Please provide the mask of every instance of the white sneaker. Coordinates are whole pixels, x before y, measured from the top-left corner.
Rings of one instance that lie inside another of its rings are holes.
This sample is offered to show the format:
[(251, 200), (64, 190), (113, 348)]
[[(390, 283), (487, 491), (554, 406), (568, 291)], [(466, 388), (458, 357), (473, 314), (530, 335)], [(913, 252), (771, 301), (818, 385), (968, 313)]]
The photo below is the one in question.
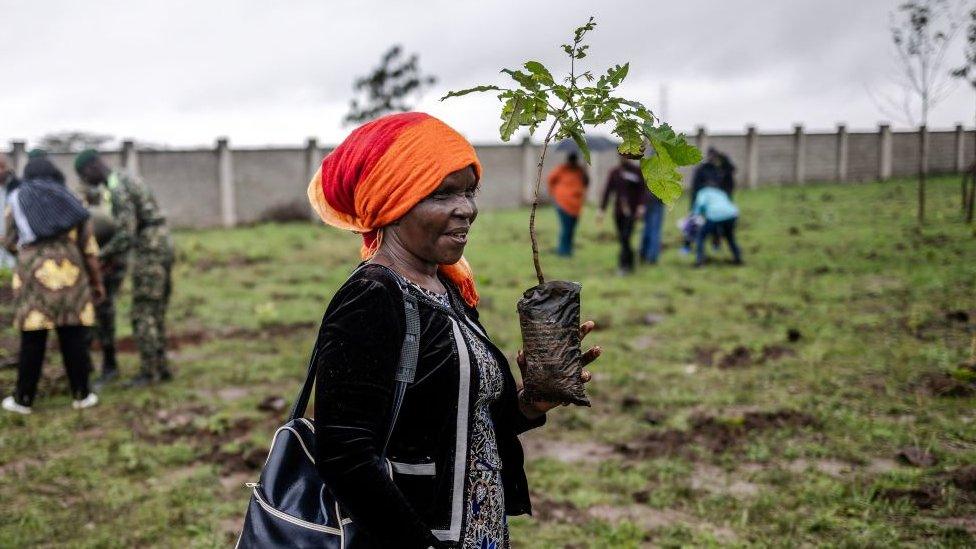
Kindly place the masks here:
[(30, 415), (32, 411), (31, 407), (18, 404), (15, 400), (13, 396), (6, 396), (0, 405), (5, 410), (24, 415)]
[(72, 407), (77, 410), (83, 409), (90, 408), (98, 404), (99, 402), (98, 396), (94, 392), (90, 392), (84, 399), (78, 400), (73, 400)]

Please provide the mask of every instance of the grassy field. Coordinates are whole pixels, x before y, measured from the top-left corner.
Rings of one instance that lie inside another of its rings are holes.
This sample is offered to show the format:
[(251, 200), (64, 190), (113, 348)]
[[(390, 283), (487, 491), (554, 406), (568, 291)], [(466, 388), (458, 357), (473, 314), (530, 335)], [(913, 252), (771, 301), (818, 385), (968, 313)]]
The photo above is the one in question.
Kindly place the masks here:
[[(548, 276), (582, 281), (584, 317), (595, 319), (602, 328), (589, 338), (606, 349), (589, 387), (593, 408), (556, 409), (545, 427), (524, 437), (536, 516), (512, 519), (512, 537), (517, 547), (759, 546), (972, 546), (976, 539), (976, 371), (966, 368), (976, 317), (976, 238), (959, 220), (957, 180), (944, 178), (929, 185), (929, 223), (916, 230), (912, 182), (772, 188), (741, 193), (740, 240), (747, 265), (736, 268), (719, 261), (696, 271), (678, 251), (674, 222), (684, 207), (669, 214), (663, 262), (626, 278), (615, 276), (616, 242), (586, 212), (576, 258), (543, 257)], [(272, 434), (297, 390), (318, 321), (333, 292), (354, 265), (358, 244), (352, 236), (319, 226), (294, 224), (177, 233), (179, 259), (171, 314), (175, 382), (146, 390), (107, 389), (101, 406), (83, 413), (71, 411), (59, 358), (52, 347), (35, 412), (30, 418), (0, 415), (0, 547), (211, 547), (232, 545), (249, 493), (241, 484), (255, 479)], [(534, 280), (525, 228), (526, 211), (485, 213), (477, 220), (468, 251), (483, 293), (482, 318), (499, 346), (513, 357), (519, 342), (515, 300)], [(131, 375), (137, 369), (122, 304), (123, 370)], [(13, 353), (17, 341), (3, 310), (0, 353)], [(554, 214), (543, 211), (541, 229), (547, 248), (553, 244)], [(9, 395), (16, 372), (0, 370), (0, 390)]]

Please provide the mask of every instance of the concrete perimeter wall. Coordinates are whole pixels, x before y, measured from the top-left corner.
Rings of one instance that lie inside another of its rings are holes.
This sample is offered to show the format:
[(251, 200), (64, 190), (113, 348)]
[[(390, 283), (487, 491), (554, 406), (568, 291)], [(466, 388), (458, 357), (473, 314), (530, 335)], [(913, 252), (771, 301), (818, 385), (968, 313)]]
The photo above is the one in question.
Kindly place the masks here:
[[(172, 225), (180, 227), (231, 226), (274, 218), (283, 211), (295, 215), (312, 215), (305, 196), (307, 183), (329, 150), (310, 138), (304, 147), (231, 149), (227, 139), (218, 139), (213, 149), (140, 150), (130, 141), (124, 142), (121, 150), (103, 152), (107, 162), (140, 175), (154, 191)], [(835, 132), (807, 133), (799, 125), (793, 132), (761, 134), (752, 126), (743, 134), (708, 134), (702, 127), (688, 138), (703, 150), (712, 146), (728, 155), (737, 168), (736, 177), (739, 187), (752, 188), (773, 184), (802, 184), (809, 181), (839, 181), (852, 182), (912, 176), (918, 172), (922, 131), (893, 131), (884, 124), (875, 132), (850, 132), (842, 125)], [(541, 146), (527, 141), (517, 144), (475, 146), (485, 172), (478, 206), (483, 210), (515, 207), (530, 203)], [(958, 173), (973, 161), (976, 150), (974, 132), (958, 126), (952, 131), (926, 131), (929, 145), (928, 170), (931, 174)], [(607, 176), (618, 161), (614, 150), (593, 153), (591, 161), (589, 199), (598, 202)], [(50, 157), (64, 171), (73, 187), (79, 184), (73, 169), (73, 154), (57, 153)], [(542, 196), (547, 197), (545, 177), (566, 155), (550, 147), (543, 169)], [(19, 172), (26, 162), (26, 142), (14, 141), (9, 152)], [(689, 184), (693, 168), (682, 169), (685, 185)]]

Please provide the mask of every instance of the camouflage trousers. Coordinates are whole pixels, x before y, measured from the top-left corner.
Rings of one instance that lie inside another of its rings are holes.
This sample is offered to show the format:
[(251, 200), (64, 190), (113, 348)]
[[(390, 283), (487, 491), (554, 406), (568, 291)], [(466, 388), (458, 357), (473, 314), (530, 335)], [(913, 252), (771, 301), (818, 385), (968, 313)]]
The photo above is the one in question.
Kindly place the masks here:
[(166, 340), (165, 317), (172, 288), (171, 271), (173, 263), (173, 252), (167, 235), (165, 247), (148, 250), (135, 248), (132, 258), (132, 302), (131, 315), (133, 334), (138, 347), (143, 374), (156, 377), (169, 373), (166, 352)]
[(115, 268), (112, 272), (102, 275), (106, 293), (104, 301), (95, 306), (97, 325), (95, 329), (95, 335), (102, 349), (114, 348), (116, 340), (116, 302), (122, 287), (126, 272), (125, 264), (117, 263)]

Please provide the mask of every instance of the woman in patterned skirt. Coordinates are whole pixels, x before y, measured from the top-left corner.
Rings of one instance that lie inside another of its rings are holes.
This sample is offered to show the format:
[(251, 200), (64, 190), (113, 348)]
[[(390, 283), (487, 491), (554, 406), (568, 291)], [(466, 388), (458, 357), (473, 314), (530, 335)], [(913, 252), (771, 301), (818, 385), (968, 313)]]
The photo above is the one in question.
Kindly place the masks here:
[(99, 400), (89, 389), (88, 381), (91, 364), (89, 349), (89, 329), (95, 322), (94, 305), (104, 294), (97, 257), (98, 250), (87, 211), (77, 198), (65, 187), (63, 174), (48, 160), (40, 158), (30, 161), (25, 168), (23, 183), (9, 195), (4, 218), (6, 229), (4, 246), (18, 258), (12, 282), (15, 309), (14, 325), (22, 333), (17, 384), (14, 393), (2, 400), (2, 408), (11, 412), (30, 415), (37, 390), (49, 330), (56, 329), (75, 409), (93, 407)]
[[(384, 116), (357, 129), (322, 162), (307, 191), (314, 209), (327, 224), (363, 234), (365, 263), (335, 294), (325, 314), (316, 345), (318, 356), (315, 398), (315, 464), (340, 506), (340, 514), (354, 523), (356, 535), (345, 547), (455, 547), (489, 549), (510, 547), (507, 517), (531, 512), (519, 434), (545, 423), (545, 413), (558, 404), (526, 401), (503, 353), (492, 341), (479, 321), (475, 281), (462, 253), (477, 212), (475, 201), (482, 169), (470, 143), (442, 122), (421, 112)], [(388, 439), (397, 369), (406, 332), (403, 291), (417, 298), (419, 317), (419, 355), (413, 382), (407, 387), (395, 426)], [(595, 347), (583, 355), (587, 364), (602, 351)], [(592, 330), (592, 322), (580, 328), (584, 334)]]

